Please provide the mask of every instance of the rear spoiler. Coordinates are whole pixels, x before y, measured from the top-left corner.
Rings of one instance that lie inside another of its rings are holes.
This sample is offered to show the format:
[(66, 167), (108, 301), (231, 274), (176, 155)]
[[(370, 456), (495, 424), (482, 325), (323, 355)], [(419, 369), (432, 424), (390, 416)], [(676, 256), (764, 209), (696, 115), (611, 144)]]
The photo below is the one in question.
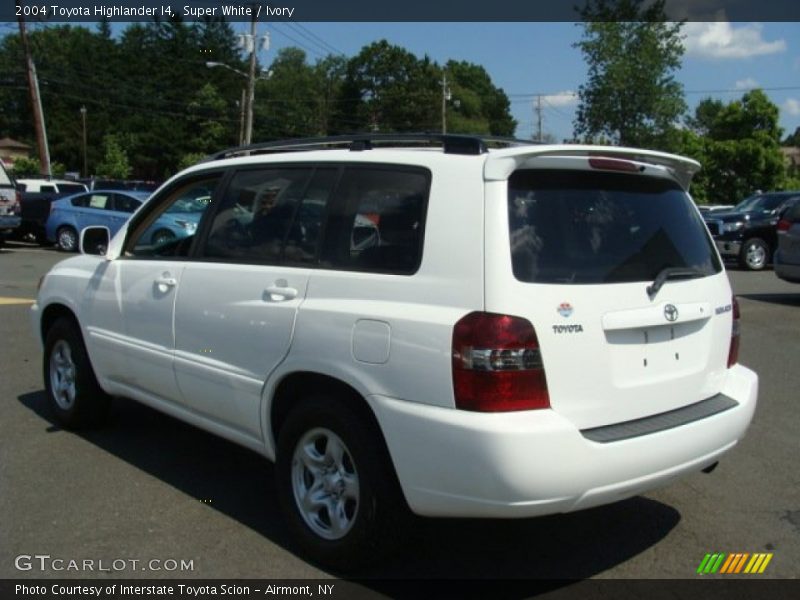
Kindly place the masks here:
[(534, 167), (538, 158), (579, 157), (594, 157), (601, 156), (625, 159), (648, 165), (664, 167), (680, 185), (687, 191), (693, 176), (701, 169), (701, 164), (692, 159), (668, 153), (648, 150), (609, 146), (557, 145), (553, 146), (519, 147), (491, 151), (487, 157), (484, 169), (484, 178), (488, 181), (502, 181), (507, 179), (515, 169), (526, 167)]

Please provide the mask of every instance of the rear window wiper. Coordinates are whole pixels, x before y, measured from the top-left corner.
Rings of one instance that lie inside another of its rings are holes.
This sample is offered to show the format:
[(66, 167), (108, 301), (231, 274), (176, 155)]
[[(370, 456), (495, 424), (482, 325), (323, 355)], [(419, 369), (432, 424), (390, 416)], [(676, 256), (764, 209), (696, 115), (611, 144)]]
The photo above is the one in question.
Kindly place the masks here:
[(686, 279), (703, 277), (707, 274), (700, 269), (687, 267), (667, 267), (660, 271), (651, 285), (646, 288), (648, 296), (652, 300), (667, 280), (674, 279)]

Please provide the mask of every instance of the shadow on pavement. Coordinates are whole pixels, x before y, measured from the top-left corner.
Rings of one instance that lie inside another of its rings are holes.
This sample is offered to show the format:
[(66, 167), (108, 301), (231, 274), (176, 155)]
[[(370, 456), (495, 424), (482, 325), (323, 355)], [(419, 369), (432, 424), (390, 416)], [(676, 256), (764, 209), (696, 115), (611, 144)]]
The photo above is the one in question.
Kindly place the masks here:
[(737, 297), (756, 301), (789, 306), (793, 306), (800, 307), (800, 284), (798, 284), (798, 293), (777, 293), (755, 294), (745, 294), (737, 295)]
[[(671, 507), (641, 496), (607, 506), (570, 514), (516, 520), (434, 519), (415, 518), (413, 535), (402, 552), (386, 564), (358, 575), (358, 584), (393, 597), (404, 595), (404, 580), (472, 580), (476, 579), (517, 580), (514, 587), (526, 594), (571, 584), (570, 580), (589, 578), (626, 561), (660, 542), (680, 522), (680, 514)], [(293, 546), (284, 527), (276, 499), (272, 464), (254, 453), (132, 401), (115, 399), (109, 424), (105, 429), (76, 433), (89, 442), (194, 498), (214, 497), (213, 507), (292, 552)], [(47, 432), (58, 431), (47, 408), (44, 390), (19, 396), (21, 404), (47, 420)]]

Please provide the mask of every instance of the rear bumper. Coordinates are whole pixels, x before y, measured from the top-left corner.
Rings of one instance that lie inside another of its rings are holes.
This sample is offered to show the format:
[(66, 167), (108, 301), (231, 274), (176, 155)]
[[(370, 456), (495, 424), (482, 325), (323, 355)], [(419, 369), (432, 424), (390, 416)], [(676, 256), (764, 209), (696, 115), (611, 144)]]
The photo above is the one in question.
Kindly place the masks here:
[(776, 275), (780, 278), (787, 281), (795, 283), (800, 283), (800, 264), (787, 263), (784, 259), (780, 249), (775, 253), (774, 264), (774, 270)]
[(737, 402), (735, 407), (684, 425), (610, 443), (592, 442), (568, 421), (551, 410), (488, 414), (420, 405), (373, 395), (371, 401), (383, 429), (402, 488), (412, 510), (420, 515), (459, 517), (524, 517), (572, 511), (617, 501), (666, 484), (687, 473), (699, 471), (717, 460), (743, 437), (755, 411), (758, 385), (757, 375), (744, 367), (736, 366), (729, 371), (721, 393)]

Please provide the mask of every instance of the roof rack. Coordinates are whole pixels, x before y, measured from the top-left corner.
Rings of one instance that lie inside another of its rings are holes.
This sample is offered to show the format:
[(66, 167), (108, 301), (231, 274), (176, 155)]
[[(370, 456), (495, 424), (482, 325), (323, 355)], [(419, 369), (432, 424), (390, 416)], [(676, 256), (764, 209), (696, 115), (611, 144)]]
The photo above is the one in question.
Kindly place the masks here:
[(370, 150), (377, 146), (394, 147), (419, 147), (442, 146), (444, 153), (454, 154), (475, 155), (486, 153), (491, 145), (505, 147), (511, 146), (534, 145), (533, 141), (502, 137), (431, 133), (401, 133), (367, 134), (339, 135), (335, 136), (300, 138), (253, 144), (225, 149), (206, 158), (203, 162), (254, 154), (329, 149), (341, 149), (346, 147), (353, 151), (361, 151)]

